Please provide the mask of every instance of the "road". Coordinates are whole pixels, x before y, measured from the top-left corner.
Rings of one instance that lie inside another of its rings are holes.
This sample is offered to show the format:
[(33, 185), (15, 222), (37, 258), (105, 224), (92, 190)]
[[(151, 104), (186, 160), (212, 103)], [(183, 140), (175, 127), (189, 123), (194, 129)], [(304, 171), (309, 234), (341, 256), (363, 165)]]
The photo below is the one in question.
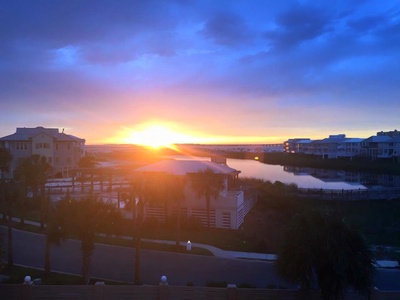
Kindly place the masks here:
[[(273, 263), (264, 261), (220, 258), (207, 256), (173, 253), (148, 250), (141, 250), (141, 279), (144, 284), (158, 284), (161, 276), (166, 274), (170, 285), (185, 285), (189, 282), (199, 286), (204, 286), (207, 281), (234, 283), (238, 285), (245, 283), (264, 288), (272, 284), (288, 287), (295, 287), (284, 281), (275, 274)], [(133, 282), (134, 276), (134, 266), (135, 250), (131, 248), (114, 246), (97, 243), (92, 259), (91, 277), (128, 282)], [(44, 263), (44, 250), (45, 240), (43, 235), (18, 230), (14, 230), (14, 263), (43, 269)], [(53, 271), (77, 274), (81, 274), (81, 257), (80, 242), (75, 240), (65, 240), (58, 246), (53, 246), (51, 252), (51, 266)], [(400, 270), (390, 270), (378, 269), (376, 279), (376, 286), (381, 290), (400, 290)], [(5, 241), (7, 235), (5, 227), (0, 229)]]

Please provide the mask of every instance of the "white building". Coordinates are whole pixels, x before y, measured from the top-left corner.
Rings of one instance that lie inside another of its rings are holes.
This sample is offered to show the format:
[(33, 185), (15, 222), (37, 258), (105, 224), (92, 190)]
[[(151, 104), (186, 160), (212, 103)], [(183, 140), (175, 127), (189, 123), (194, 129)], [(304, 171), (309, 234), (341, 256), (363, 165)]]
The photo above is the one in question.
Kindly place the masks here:
[(339, 143), (338, 148), (338, 157), (350, 158), (351, 159), (356, 156), (363, 154), (362, 147), (362, 142), (365, 140), (361, 138), (348, 138), (350, 139), (346, 139)]
[[(240, 171), (231, 168), (224, 164), (208, 161), (182, 160), (164, 160), (135, 170), (135, 172), (142, 173), (165, 173), (184, 177), (191, 173), (195, 173), (206, 170), (208, 168), (212, 170), (223, 178), (224, 182), (224, 188), (220, 193), (217, 199), (211, 198), (210, 209), (210, 227), (238, 229), (243, 222), (245, 217), (256, 202), (256, 194), (254, 188), (245, 189), (239, 186), (237, 181)], [(207, 217), (206, 210), (206, 202), (203, 196), (201, 199), (196, 192), (192, 189), (190, 180), (187, 180), (184, 190), (185, 197), (182, 203), (182, 213), (189, 217), (194, 217), (200, 219), (203, 224), (206, 224)], [(147, 205), (145, 208), (145, 216), (157, 218), (159, 220), (163, 221), (165, 217), (164, 214), (165, 209), (161, 206), (153, 206)]]

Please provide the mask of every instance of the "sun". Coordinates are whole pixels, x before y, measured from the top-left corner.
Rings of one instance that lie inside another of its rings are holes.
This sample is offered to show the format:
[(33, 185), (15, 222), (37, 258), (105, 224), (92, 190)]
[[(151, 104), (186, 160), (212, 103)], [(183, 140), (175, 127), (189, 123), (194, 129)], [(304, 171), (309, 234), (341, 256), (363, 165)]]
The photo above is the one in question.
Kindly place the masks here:
[(175, 144), (181, 142), (186, 137), (179, 133), (173, 131), (164, 125), (152, 124), (153, 125), (148, 125), (138, 130), (132, 130), (129, 135), (126, 139), (127, 142), (134, 144), (150, 147), (155, 149), (160, 148), (166, 147), (171, 148)]

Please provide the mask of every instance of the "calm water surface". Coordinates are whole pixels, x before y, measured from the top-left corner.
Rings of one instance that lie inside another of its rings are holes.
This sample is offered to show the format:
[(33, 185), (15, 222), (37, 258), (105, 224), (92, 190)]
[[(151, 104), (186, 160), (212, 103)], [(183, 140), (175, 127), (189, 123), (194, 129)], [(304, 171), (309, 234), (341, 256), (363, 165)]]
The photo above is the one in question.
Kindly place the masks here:
[(294, 183), (301, 188), (312, 188), (335, 189), (366, 189), (364, 185), (357, 183), (351, 183), (343, 181), (331, 182), (324, 181), (313, 176), (305, 174), (297, 175), (293, 173), (285, 171), (283, 166), (276, 165), (272, 165), (261, 163), (255, 160), (227, 159), (227, 165), (233, 168), (241, 171), (240, 177), (253, 177), (271, 181), (272, 182), (279, 181), (287, 184)]
[[(308, 174), (302, 174), (300, 175), (285, 171), (283, 166), (265, 164), (255, 160), (233, 159), (227, 158), (227, 165), (230, 167), (241, 171), (240, 177), (250, 177), (268, 180), (272, 182), (279, 181), (288, 184), (293, 183), (302, 188), (342, 189), (346, 190), (353, 189), (366, 189), (366, 187), (360, 183), (348, 182), (339, 180), (334, 182), (334, 179), (328, 179), (324, 181)], [(172, 156), (175, 159), (181, 159), (210, 160), (210, 158), (200, 157)]]

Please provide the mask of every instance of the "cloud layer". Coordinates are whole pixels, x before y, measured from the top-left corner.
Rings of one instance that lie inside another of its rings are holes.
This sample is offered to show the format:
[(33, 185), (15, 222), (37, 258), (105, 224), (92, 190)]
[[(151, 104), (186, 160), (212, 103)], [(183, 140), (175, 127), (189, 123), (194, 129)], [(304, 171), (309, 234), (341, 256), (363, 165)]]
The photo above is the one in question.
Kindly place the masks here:
[(263, 1), (194, 1), (190, 0), (150, 1), (75, 1), (49, 0), (27, 1), (10, 0), (0, 2), (0, 117), (2, 121), (1, 136), (14, 132), (15, 127), (32, 126), (64, 127), (85, 138), (91, 143), (109, 140), (124, 128), (132, 128), (150, 121), (171, 123), (185, 131), (207, 136), (230, 137), (230, 141), (254, 137), (254, 141), (282, 140), (296, 136), (322, 136), (342, 132), (351, 136), (373, 134), (377, 131), (395, 129), (398, 124), (398, 110), (400, 106), (400, 5), (395, 1), (343, 1), (340, 5), (310, 1), (280, 1), (274, 4)]

